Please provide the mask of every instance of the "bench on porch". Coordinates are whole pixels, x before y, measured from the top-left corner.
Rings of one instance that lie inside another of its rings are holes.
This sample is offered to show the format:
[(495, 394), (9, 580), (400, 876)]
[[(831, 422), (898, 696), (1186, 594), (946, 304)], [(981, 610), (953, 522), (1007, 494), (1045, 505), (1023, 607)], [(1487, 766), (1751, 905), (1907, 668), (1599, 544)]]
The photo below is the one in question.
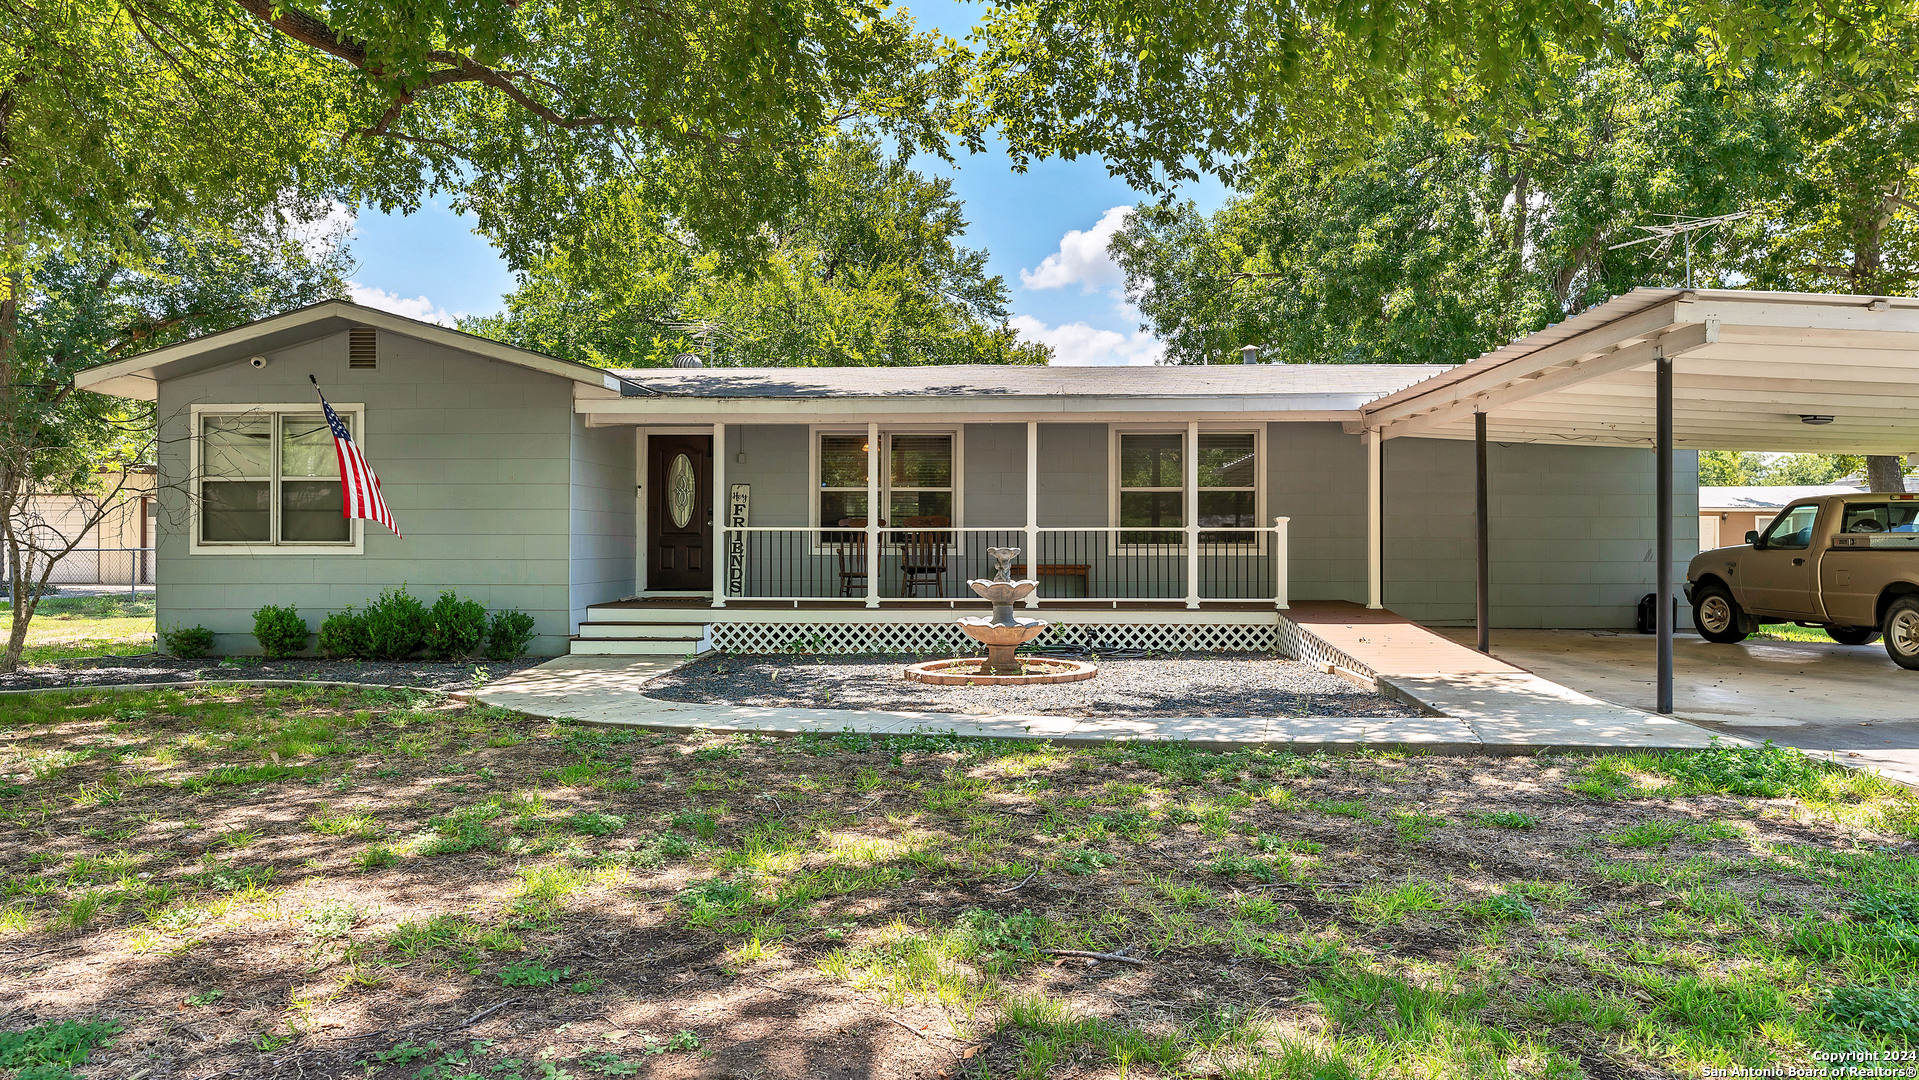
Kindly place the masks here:
[[(1080, 596), (1087, 597), (1092, 595), (1090, 584), (1090, 564), (1072, 563), (1045, 563), (1037, 565), (1034, 579), (1042, 579), (1048, 577), (1075, 577), (1080, 580), (1082, 588)], [(1016, 579), (1026, 578), (1026, 563), (1014, 563), (1011, 569), (1012, 576)]]

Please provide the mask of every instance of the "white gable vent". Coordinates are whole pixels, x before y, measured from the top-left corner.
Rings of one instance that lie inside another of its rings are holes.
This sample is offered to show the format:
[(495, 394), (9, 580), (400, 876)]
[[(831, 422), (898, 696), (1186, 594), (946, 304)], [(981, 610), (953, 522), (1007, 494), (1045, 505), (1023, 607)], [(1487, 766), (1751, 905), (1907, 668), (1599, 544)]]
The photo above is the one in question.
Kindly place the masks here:
[(348, 365), (350, 369), (372, 369), (377, 367), (378, 351), (378, 334), (376, 329), (369, 327), (354, 327), (349, 330), (348, 353)]

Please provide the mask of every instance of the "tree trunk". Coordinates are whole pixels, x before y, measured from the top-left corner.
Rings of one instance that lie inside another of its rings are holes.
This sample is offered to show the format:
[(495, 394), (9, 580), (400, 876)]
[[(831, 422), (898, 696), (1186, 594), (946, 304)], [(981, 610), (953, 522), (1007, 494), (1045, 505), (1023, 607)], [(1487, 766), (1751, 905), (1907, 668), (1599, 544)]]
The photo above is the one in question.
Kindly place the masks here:
[(1866, 457), (1866, 475), (1869, 491), (1876, 493), (1902, 493), (1906, 491), (1903, 475), (1903, 459), (1897, 456), (1873, 455)]

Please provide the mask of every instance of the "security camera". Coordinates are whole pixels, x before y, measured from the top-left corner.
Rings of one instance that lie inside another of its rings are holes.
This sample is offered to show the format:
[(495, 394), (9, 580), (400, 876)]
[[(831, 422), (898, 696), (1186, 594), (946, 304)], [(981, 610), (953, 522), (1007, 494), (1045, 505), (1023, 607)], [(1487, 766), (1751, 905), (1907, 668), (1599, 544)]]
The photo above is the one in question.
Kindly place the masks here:
[(257, 370), (266, 368), (268, 362), (266, 357), (257, 355), (249, 358), (248, 362), (251, 367)]

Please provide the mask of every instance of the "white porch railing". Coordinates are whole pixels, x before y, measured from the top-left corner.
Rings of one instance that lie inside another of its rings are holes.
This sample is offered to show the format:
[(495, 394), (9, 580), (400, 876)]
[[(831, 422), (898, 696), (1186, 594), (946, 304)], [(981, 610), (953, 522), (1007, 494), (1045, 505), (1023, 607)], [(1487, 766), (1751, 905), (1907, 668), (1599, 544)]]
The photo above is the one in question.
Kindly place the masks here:
[(716, 522), (716, 546), (720, 554), (714, 604), (722, 607), (730, 600), (790, 602), (842, 600), (876, 608), (884, 600), (942, 604), (978, 601), (964, 582), (991, 574), (988, 547), (1020, 547), (1016, 571), (1041, 583), (1029, 606), (1064, 600), (1086, 603), (1179, 602), (1194, 609), (1209, 601), (1271, 601), (1277, 609), (1287, 607), (1288, 517), (1277, 517), (1269, 527), (993, 527), (898, 528), (874, 524), (840, 527), (731, 527)]

